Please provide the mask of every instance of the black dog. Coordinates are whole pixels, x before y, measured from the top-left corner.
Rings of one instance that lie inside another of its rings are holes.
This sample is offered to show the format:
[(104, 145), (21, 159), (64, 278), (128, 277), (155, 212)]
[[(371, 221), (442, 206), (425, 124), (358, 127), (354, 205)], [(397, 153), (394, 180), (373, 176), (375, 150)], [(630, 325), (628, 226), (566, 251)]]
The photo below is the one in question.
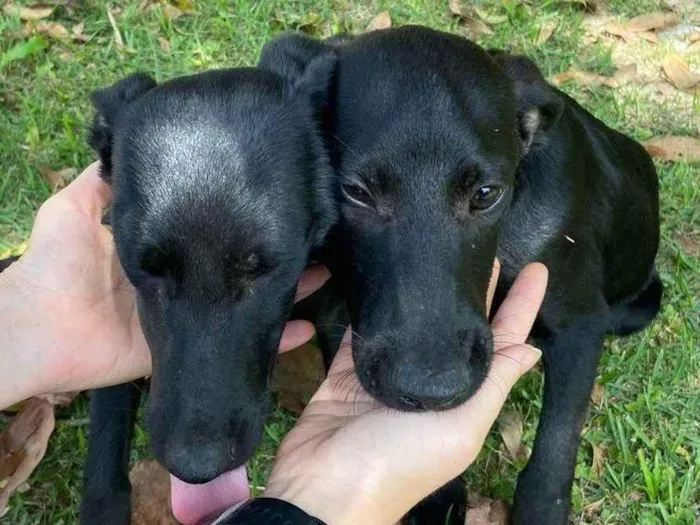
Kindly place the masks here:
[[(353, 330), (353, 353), (358, 376), (365, 389), (383, 403), (401, 410), (444, 410), (464, 402), (479, 388), (489, 369), (493, 346), (483, 301), (495, 256), (502, 264), (496, 307), (521, 268), (532, 260), (545, 263), (551, 272), (548, 292), (532, 335), (544, 353), (545, 383), (543, 409), (532, 457), (518, 480), (512, 522), (519, 524), (565, 524), (569, 518), (570, 496), (579, 438), (606, 333), (629, 334), (647, 326), (659, 309), (662, 287), (654, 266), (659, 239), (657, 175), (648, 154), (634, 141), (607, 127), (562, 92), (548, 85), (535, 65), (526, 58), (483, 49), (462, 38), (419, 27), (405, 27), (323, 42), (296, 35), (283, 36), (265, 47), (259, 66), (289, 76), (332, 48), (338, 53), (338, 64), (330, 98), (331, 111), (323, 119), (331, 161), (343, 186), (342, 216), (328, 249), (331, 272), (345, 290)], [(447, 510), (426, 500), (411, 519), (443, 524)], [(441, 502), (463, 504), (460, 490)]]
[[(115, 190), (110, 217), (119, 258), (137, 293), (140, 320), (153, 356), (147, 424), (155, 456), (172, 474), (189, 483), (204, 483), (250, 459), (260, 437), (268, 409), (268, 386), (283, 327), (292, 309), (297, 280), (335, 220), (334, 179), (321, 141), (316, 117), (326, 95), (336, 57), (330, 51), (298, 71), (292, 81), (263, 70), (247, 69), (217, 71), (176, 79), (158, 86), (148, 75), (136, 74), (92, 95), (97, 112), (90, 139), (102, 162), (102, 175)], [(90, 441), (81, 514), (82, 524), (129, 523), (128, 471), (129, 441), (140, 390), (136, 385), (122, 385), (93, 392), (91, 403)]]

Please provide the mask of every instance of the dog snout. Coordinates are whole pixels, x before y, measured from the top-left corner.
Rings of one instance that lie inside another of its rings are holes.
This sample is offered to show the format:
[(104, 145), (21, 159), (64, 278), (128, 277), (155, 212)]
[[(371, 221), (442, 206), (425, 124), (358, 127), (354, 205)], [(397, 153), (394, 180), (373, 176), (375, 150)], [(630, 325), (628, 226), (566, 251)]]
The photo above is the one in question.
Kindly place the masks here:
[(415, 333), (398, 337), (379, 337), (358, 341), (356, 360), (359, 377), (365, 388), (371, 395), (384, 404), (402, 411), (444, 410), (458, 406), (466, 401), (477, 390), (486, 374), (490, 361), (491, 348), (488, 328), (476, 327), (468, 330), (462, 330), (449, 337), (440, 337), (433, 333), (426, 338)]
[(156, 452), (156, 457), (170, 473), (186, 483), (195, 484), (205, 483), (234, 468), (231, 444), (223, 440), (212, 440), (207, 442), (189, 443), (183, 440), (169, 440), (162, 448), (161, 454)]

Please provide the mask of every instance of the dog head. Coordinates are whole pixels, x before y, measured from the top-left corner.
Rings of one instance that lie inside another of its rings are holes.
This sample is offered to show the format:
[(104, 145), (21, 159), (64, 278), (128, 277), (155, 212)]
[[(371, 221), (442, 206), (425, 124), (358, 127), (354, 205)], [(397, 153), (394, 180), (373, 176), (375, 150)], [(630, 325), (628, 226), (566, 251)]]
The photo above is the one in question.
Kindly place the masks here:
[(92, 95), (96, 115), (89, 143), (100, 153), (103, 177), (112, 184), (114, 197), (111, 220), (120, 261), (137, 292), (139, 317), (152, 353), (153, 369), (147, 422), (156, 457), (172, 474), (189, 483), (204, 482), (249, 460), (260, 437), (267, 414), (269, 381), (283, 327), (292, 307), (298, 277), (306, 265), (311, 251), (320, 246), (334, 219), (332, 183), (314, 115), (317, 98), (326, 92), (335, 61), (330, 53), (313, 60), (293, 81), (258, 69), (223, 70), (177, 79), (158, 85), (148, 75), (136, 74)]
[(490, 366), (493, 344), (485, 312), (485, 297), (502, 225), (516, 194), (517, 169), (522, 158), (544, 141), (544, 135), (562, 111), (562, 105), (531, 62), (495, 52), (491, 53), (462, 38), (423, 28), (409, 26), (321, 43), (294, 34), (270, 43), (262, 53), (262, 66), (283, 71), (318, 50), (337, 49), (338, 63), (331, 103), (331, 116), (326, 118), (329, 152), (342, 188), (341, 221), (333, 242), (339, 268), (334, 268), (347, 283), (348, 305), (354, 330), (353, 353), (358, 376), (365, 389), (384, 404), (403, 410), (447, 409), (463, 402), (479, 388)]

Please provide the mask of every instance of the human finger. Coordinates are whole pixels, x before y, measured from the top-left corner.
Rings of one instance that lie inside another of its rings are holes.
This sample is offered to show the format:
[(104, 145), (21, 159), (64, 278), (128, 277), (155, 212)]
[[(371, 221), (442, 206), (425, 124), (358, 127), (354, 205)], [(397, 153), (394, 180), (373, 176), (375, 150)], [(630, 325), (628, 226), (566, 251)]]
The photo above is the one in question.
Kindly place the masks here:
[(491, 325), (496, 349), (525, 342), (534, 323), (546, 291), (548, 275), (548, 269), (541, 263), (530, 263), (522, 269), (495, 315)]
[(298, 347), (306, 343), (314, 336), (315, 332), (313, 324), (308, 321), (300, 320), (294, 320), (288, 322), (284, 328), (280, 342), (279, 349), (280, 352), (285, 352)]
[(486, 301), (486, 309), (487, 317), (490, 313), (491, 307), (493, 299), (496, 289), (500, 272), (500, 261), (496, 258), (493, 265), (492, 272), (488, 287)]
[(81, 211), (90, 216), (101, 220), (104, 209), (111, 203), (112, 197), (112, 191), (110, 186), (99, 176), (100, 166), (99, 160), (88, 166), (84, 171), (65, 188), (56, 194), (53, 199), (66, 199), (78, 206)]
[(324, 265), (315, 265), (307, 268), (302, 274), (299, 279), (296, 292), (295, 302), (298, 302), (312, 294), (322, 287), (325, 282), (330, 278), (330, 272)]

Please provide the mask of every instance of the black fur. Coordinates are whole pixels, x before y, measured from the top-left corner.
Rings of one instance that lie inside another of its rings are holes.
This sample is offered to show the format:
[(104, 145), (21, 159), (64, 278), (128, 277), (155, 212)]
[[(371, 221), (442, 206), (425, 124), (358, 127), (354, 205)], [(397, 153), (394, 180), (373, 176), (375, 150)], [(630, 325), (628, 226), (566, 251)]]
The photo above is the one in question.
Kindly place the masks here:
[[(605, 333), (627, 334), (645, 327), (658, 312), (662, 288), (653, 266), (659, 240), (657, 173), (641, 145), (604, 125), (565, 94), (548, 85), (530, 60), (497, 51), (488, 52), (462, 38), (419, 27), (403, 27), (320, 43), (299, 35), (284, 35), (266, 46), (259, 66), (274, 71), (293, 71), (304, 60), (334, 48), (339, 58), (324, 126), (332, 163), (342, 184), (344, 198), (339, 226), (333, 231), (327, 253), (331, 272), (347, 296), (350, 319), (354, 329), (353, 356), (362, 386), (381, 402), (402, 410), (446, 409), (464, 402), (482, 383), (490, 365), (493, 343), (483, 303), (494, 256), (503, 264), (495, 305), (499, 304), (522, 266), (535, 260), (545, 263), (551, 272), (548, 291), (532, 336), (544, 351), (545, 385), (543, 408), (533, 454), (517, 485), (512, 522), (519, 524), (567, 524), (577, 447)], [(442, 523), (448, 506), (424, 502), (419, 508), (418, 522)], [(501, 196), (489, 209), (479, 211), (487, 186)], [(452, 501), (462, 511), (463, 496), (448, 489)], [(406, 520), (416, 523), (416, 512)]]
[[(335, 62), (334, 52), (317, 54), (291, 77), (251, 68), (212, 72), (175, 79), (158, 86), (148, 75), (136, 74), (92, 95), (97, 114), (89, 141), (101, 158), (103, 178), (113, 185), (114, 199), (110, 217), (120, 262), (137, 292), (140, 321), (152, 352), (153, 368), (146, 423), (156, 458), (172, 473), (188, 483), (205, 482), (249, 460), (259, 440), (268, 410), (269, 382), (284, 322), (290, 317), (298, 278), (314, 252), (321, 246), (337, 214), (332, 176), (321, 140), (316, 117), (324, 103)], [(129, 523), (128, 453), (137, 391), (129, 384), (92, 392), (90, 437), (81, 520), (83, 524)]]

